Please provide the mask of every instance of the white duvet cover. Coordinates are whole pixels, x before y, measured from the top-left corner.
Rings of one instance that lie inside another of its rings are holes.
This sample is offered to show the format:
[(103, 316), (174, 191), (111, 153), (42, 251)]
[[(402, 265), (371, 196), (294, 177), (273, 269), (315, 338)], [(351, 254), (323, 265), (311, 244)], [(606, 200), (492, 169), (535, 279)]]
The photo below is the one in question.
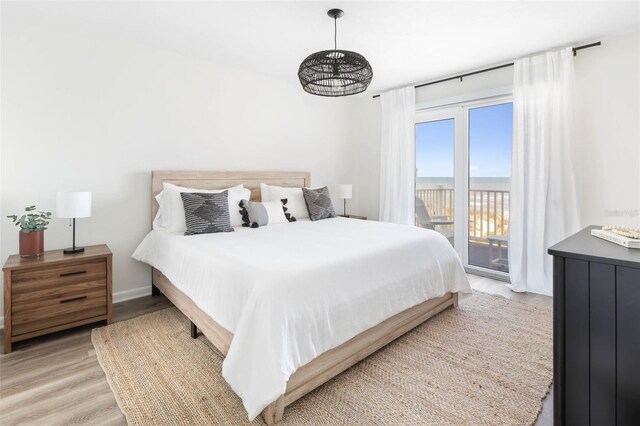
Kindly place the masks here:
[(315, 222), (303, 221), (266, 226), (255, 229), (235, 228), (236, 232), (188, 236), (156, 230), (149, 233), (136, 250), (132, 257), (158, 269), (199, 307), (234, 336), (223, 366), (223, 377), (241, 398), (251, 420), (285, 391), (288, 378), (299, 368), (324, 352), (343, 343), (363, 331), (402, 311), (431, 298), (442, 296), (447, 292), (470, 292), (470, 287), (458, 257), (446, 238), (436, 232), (407, 226), (353, 219), (335, 218)]

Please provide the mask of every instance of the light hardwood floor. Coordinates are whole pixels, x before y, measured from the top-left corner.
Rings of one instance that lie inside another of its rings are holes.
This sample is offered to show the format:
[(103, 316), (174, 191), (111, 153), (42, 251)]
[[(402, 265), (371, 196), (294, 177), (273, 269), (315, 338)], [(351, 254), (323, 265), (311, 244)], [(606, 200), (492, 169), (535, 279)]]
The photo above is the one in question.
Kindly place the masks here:
[[(126, 424), (125, 418), (119, 409), (106, 379), (105, 375), (96, 358), (90, 336), (93, 326), (89, 325), (21, 342), (15, 344), (13, 352), (0, 357), (0, 425), (58, 425), (81, 424), (100, 425), (105, 424), (121, 425)], [(149, 296), (114, 305), (113, 321), (123, 321), (147, 313), (172, 306), (165, 297), (153, 297)]]
[[(17, 343), (12, 353), (0, 356), (0, 424), (49, 425), (87, 424), (96, 425), (121, 425), (127, 422), (118, 407), (101, 368), (98, 364), (90, 338), (91, 325)], [(148, 296), (114, 305), (113, 322), (121, 321), (171, 306), (170, 302), (161, 296), (155, 297)], [(502, 282), (469, 274), (472, 287), (476, 290), (501, 295), (508, 298), (542, 306), (552, 307), (551, 298), (537, 295), (512, 293)], [(552, 425), (552, 399), (549, 395), (545, 400), (537, 425)]]

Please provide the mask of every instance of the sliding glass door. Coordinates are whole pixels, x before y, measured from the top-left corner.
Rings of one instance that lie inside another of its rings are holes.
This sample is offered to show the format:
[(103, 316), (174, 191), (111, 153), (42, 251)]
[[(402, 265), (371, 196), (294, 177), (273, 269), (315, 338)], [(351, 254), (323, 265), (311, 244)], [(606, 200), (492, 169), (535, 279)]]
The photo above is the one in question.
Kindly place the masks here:
[(511, 164), (512, 128), (512, 102), (468, 108), (469, 185), (469, 205), (468, 265), (498, 271), (508, 272), (508, 234)]
[(508, 272), (508, 235), (512, 129), (512, 104), (510, 99), (504, 98), (497, 100), (462, 104), (449, 108), (418, 111), (416, 117), (416, 210), (415, 214), (416, 226), (434, 230), (444, 235), (456, 249), (467, 269), (504, 277)]
[(416, 226), (437, 231), (446, 237), (451, 244), (455, 246), (455, 209), (456, 205), (454, 197), (455, 169), (455, 150), (458, 110), (448, 110), (432, 113), (420, 114), (415, 126), (416, 142), (416, 170), (415, 185), (416, 191), (415, 206), (416, 210), (415, 214)]

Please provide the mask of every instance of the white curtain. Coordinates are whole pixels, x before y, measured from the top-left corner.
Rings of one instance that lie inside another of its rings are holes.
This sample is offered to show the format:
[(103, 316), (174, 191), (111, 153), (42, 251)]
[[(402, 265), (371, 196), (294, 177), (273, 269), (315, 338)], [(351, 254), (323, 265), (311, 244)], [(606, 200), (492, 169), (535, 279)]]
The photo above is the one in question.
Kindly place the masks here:
[(379, 217), (380, 221), (414, 225), (415, 182), (415, 88), (411, 86), (404, 88), (391, 90), (381, 94), (381, 151), (380, 174), (380, 206)]
[(571, 157), (573, 96), (574, 86), (574, 65), (572, 48), (560, 50), (517, 60), (514, 65), (514, 81), (513, 94), (514, 116), (511, 193), (509, 225), (509, 266), (511, 283), (509, 287), (515, 291), (525, 291), (552, 295), (552, 258), (547, 252), (548, 247), (565, 238), (578, 230), (578, 220), (575, 191), (575, 185)]

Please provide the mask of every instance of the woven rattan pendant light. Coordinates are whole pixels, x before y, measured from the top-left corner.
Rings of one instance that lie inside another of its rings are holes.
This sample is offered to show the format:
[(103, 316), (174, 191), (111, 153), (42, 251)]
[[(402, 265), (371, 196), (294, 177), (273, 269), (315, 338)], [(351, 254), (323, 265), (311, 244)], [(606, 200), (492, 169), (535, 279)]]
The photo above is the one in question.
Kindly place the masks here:
[(298, 76), (304, 90), (309, 93), (320, 96), (335, 97), (351, 95), (365, 91), (371, 82), (373, 75), (373, 70), (366, 58), (355, 52), (337, 49), (337, 19), (343, 16), (344, 12), (339, 9), (331, 9), (326, 13), (334, 19), (334, 49), (321, 51), (309, 55), (301, 64), (298, 71)]

